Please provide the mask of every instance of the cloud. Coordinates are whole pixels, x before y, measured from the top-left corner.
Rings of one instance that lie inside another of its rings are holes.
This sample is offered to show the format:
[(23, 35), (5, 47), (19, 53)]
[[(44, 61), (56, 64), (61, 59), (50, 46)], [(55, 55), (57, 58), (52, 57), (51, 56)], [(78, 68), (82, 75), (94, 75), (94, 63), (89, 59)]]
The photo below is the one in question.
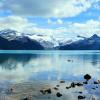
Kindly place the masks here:
[(2, 7), (4, 2), (3, 1), (5, 0), (0, 0), (0, 9)]
[(99, 15), (98, 20), (100, 20), (100, 16)]
[(93, 5), (95, 9), (96, 8), (98, 10), (100, 10), (100, 0), (96, 0), (96, 3)]
[(100, 37), (100, 24), (99, 20), (95, 20), (91, 19), (83, 23), (79, 23), (75, 22), (71, 23), (66, 23), (64, 27), (60, 27), (56, 29), (53, 31), (54, 35), (59, 37), (60, 36), (66, 38), (64, 37), (69, 38), (67, 37), (75, 38), (75, 36), (79, 35), (89, 37), (93, 35), (94, 34), (98, 34)]
[(47, 22), (49, 24), (53, 24), (53, 21), (50, 19), (48, 19)]
[(9, 0), (4, 0), (3, 3), (2, 7), (0, 7), (3, 10), (10, 10), (13, 14), (17, 15), (28, 16), (32, 16), (47, 17), (72, 17), (77, 15), (83, 12), (87, 11), (87, 9), (89, 9), (95, 1), (93, 0), (11, 0), (7, 1)]
[(31, 22), (33, 23), (31, 23), (28, 19), (24, 17), (14, 16), (9, 16), (5, 17), (0, 17), (0, 30), (6, 29), (10, 29), (15, 30), (21, 32), (33, 34), (35, 34), (33, 33), (38, 34), (51, 35), (53, 33), (53, 29), (39, 28), (36, 23)]
[(50, 19), (49, 20), (48, 18), (47, 23), (53, 25), (58, 25), (63, 24), (63, 20), (59, 19), (58, 19), (55, 21), (54, 21)]
[[(0, 17), (0, 30), (5, 29), (10, 29), (17, 30), (22, 32), (26, 32), (25, 31), (27, 32), (28, 31), (29, 32), (31, 32), (31, 28), (32, 28), (37, 24), (29, 22), (28, 19), (24, 18), (25, 17), (13, 16), (9, 16), (7, 17)], [(26, 31), (26, 30), (27, 30), (27, 31)]]
[[(21, 32), (33, 34), (36, 33), (34, 34), (38, 34), (49, 35), (47, 36), (53, 35), (55, 37), (68, 38), (72, 38), (78, 35), (86, 36), (90, 36), (94, 34), (94, 33), (100, 35), (100, 25), (99, 20), (94, 20), (92, 19), (87, 21), (83, 23), (79, 23), (73, 22), (75, 23), (70, 23), (64, 24), (65, 26), (57, 28), (51, 29), (53, 28), (42, 28), (38, 27), (38, 25), (34, 23), (31, 23), (28, 19), (24, 17), (14, 16), (10, 16), (6, 17), (0, 17), (0, 30), (5, 29), (13, 29), (18, 31)], [(59, 22), (60, 19), (56, 20)], [(49, 19), (48, 21), (50, 21)]]
[(78, 34), (84, 36), (90, 36), (94, 34), (96, 34), (100, 35), (100, 22), (92, 19), (90, 20), (86, 21), (88, 22), (82, 23), (71, 23), (73, 24), (69, 25), (69, 28), (73, 33)]
[(63, 21), (61, 19), (57, 19), (57, 23), (59, 24), (63, 24)]
[(37, 28), (37, 32), (39, 32), (39, 31), (44, 33), (44, 34), (48, 35), (48, 33), (51, 33), (49, 35), (54, 35), (52, 36), (66, 38), (66, 39), (69, 38), (75, 38), (76, 35), (76, 38), (78, 34), (79, 35), (89, 37), (93, 35), (94, 34), (98, 34), (100, 37), (100, 22), (97, 20), (95, 20), (91, 19), (83, 23), (76, 23), (78, 22), (70, 23), (65, 23), (67, 24), (64, 23), (65, 26), (56, 28), (57, 29), (47, 29), (43, 28), (45, 29), (41, 28), (43, 29)]

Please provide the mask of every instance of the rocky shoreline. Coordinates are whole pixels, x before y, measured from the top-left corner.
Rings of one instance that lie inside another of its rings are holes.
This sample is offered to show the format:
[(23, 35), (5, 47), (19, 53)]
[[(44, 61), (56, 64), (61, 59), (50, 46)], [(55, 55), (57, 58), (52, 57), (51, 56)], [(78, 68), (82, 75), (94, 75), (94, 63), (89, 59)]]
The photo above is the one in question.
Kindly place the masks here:
[(83, 76), (85, 81), (82, 81), (78, 82), (80, 81), (68, 82), (63, 80), (59, 81), (40, 81), (28, 82), (15, 84), (11, 84), (5, 91), (0, 93), (0, 100), (100, 100), (100, 80), (94, 80), (93, 81), (92, 76), (91, 76), (87, 74)]

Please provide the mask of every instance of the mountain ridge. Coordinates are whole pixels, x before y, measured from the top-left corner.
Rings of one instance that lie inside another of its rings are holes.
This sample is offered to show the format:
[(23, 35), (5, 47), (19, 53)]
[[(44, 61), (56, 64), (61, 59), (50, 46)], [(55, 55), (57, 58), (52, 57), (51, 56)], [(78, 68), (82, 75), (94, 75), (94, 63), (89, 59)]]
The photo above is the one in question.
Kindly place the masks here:
[(94, 35), (88, 38), (87, 38), (73, 42), (73, 43), (67, 45), (59, 46), (59, 49), (62, 50), (100, 50), (100, 37), (96, 34), (94, 34)]
[(96, 34), (95, 34), (92, 36), (88, 38), (80, 39), (76, 41), (70, 40), (66, 40), (65, 38), (65, 41), (57, 40), (52, 36), (41, 35), (37, 34), (39, 35), (35, 34), (31, 35), (23, 33), (13, 30), (9, 29), (4, 29), (6, 30), (1, 30), (0, 33), (0, 49), (5, 50), (46, 50), (51, 49), (49, 50), (53, 49), (52, 50), (58, 49), (56, 50), (100, 50), (100, 37)]
[[(5, 36), (2, 32), (2, 34), (0, 34), (0, 49), (3, 50), (43, 50), (44, 48), (40, 43), (34, 40), (31, 40), (29, 37), (25, 36), (20, 39), (18, 37), (20, 36), (17, 37), (16, 35), (15, 38), (10, 38), (10, 39), (6, 37), (6, 35)], [(8, 34), (6, 32), (7, 36)]]

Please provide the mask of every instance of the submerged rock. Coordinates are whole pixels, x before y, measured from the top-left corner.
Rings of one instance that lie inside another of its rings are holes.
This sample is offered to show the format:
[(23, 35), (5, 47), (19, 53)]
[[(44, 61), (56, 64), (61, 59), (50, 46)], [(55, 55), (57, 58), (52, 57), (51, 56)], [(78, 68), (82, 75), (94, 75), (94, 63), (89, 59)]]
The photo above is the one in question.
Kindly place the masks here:
[(71, 84), (71, 87), (75, 88), (73, 87), (75, 87), (75, 83), (73, 81)]
[(91, 88), (94, 90), (95, 90), (95, 88)]
[(78, 93), (82, 94), (82, 92), (80, 90)]
[(72, 87), (70, 86), (68, 87), (66, 87), (66, 89), (70, 89)]
[(100, 80), (98, 80), (98, 84), (100, 84)]
[(69, 59), (66, 61), (71, 62), (71, 60)]
[(58, 87), (61, 85), (56, 85)]
[(45, 91), (44, 90), (40, 90), (41, 93), (44, 94), (45, 94)]
[(98, 86), (95, 87), (98, 88)]
[(30, 98), (26, 97), (21, 100), (30, 100), (28, 99)]
[(85, 99), (87, 97), (79, 95), (78, 98), (79, 99)]
[(98, 84), (98, 82), (94, 81), (94, 84)]
[(9, 88), (11, 89), (7, 89), (6, 94), (12, 94), (14, 90), (13, 88)]
[(83, 86), (83, 84), (81, 83), (76, 83), (75, 85), (79, 86)]
[(92, 100), (96, 100), (95, 97), (92, 97)]
[(43, 94), (51, 94), (51, 89), (49, 88), (50, 89), (45, 89), (39, 91)]
[(60, 83), (65, 83), (65, 81), (61, 80)]
[(44, 91), (47, 92), (49, 94), (51, 94), (51, 89), (50, 88)]
[(84, 80), (85, 78), (88, 82), (91, 78), (92, 77), (88, 74), (87, 74), (85, 75), (84, 76)]
[(58, 90), (58, 88), (56, 87), (52, 88), (55, 90)]
[(58, 96), (56, 97), (61, 97), (63, 95), (59, 92), (58, 91), (56, 95)]
[(88, 84), (87, 80), (86, 82), (83, 82), (83, 84)]

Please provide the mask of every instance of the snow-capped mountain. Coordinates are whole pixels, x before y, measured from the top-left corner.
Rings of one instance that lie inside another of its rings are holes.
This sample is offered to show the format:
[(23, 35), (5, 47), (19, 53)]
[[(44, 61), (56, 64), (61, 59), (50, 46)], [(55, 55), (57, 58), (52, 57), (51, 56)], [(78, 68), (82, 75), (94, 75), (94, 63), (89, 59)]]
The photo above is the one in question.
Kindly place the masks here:
[(94, 34), (94, 35), (88, 38), (85, 38), (81, 40), (76, 41), (66, 45), (60, 46), (59, 47), (60, 50), (100, 50), (100, 37), (98, 35)]
[(50, 48), (49, 49), (54, 47), (59, 46), (59, 44), (57, 40), (52, 36), (42, 35), (35, 35), (37, 34), (31, 36), (27, 36), (32, 39), (37, 40), (39, 43), (40, 41), (41, 46), (42, 44), (46, 49)]
[(0, 31), (0, 49), (5, 50), (43, 50), (44, 48), (38, 41), (30, 39), (30, 38), (26, 36), (22, 36), (20, 33), (19, 35), (17, 31), (9, 30), (8, 29), (6, 30)]
[[(40, 49), (38, 50), (45, 49), (53, 49), (68, 50), (100, 50), (100, 38), (99, 36), (95, 34), (92, 36), (88, 38), (84, 37), (83, 39), (83, 37), (78, 39), (73, 39), (75, 40), (64, 38), (66, 39), (62, 38), (59, 38), (52, 36), (37, 34), (23, 33), (13, 30), (8, 29), (0, 31), (0, 49), (21, 49), (32, 50), (36, 49), (34, 50)], [(81, 37), (80, 35), (79, 37)]]
[(0, 31), (0, 36), (10, 41), (12, 40), (16, 40), (20, 41), (25, 42), (27, 41), (26, 37), (27, 37), (32, 40), (34, 40), (38, 42), (46, 49), (52, 49), (54, 47), (59, 46), (59, 42), (52, 36), (43, 35), (37, 34), (31, 34), (27, 33), (29, 34), (25, 33), (21, 33), (17, 31), (9, 29), (5, 29), (5, 30)]
[(1, 36), (6, 39), (10, 40), (14, 40), (17, 36), (20, 36), (20, 32), (18, 32), (14, 30), (8, 29), (4, 29), (6, 30), (1, 30), (0, 32), (0, 36)]

